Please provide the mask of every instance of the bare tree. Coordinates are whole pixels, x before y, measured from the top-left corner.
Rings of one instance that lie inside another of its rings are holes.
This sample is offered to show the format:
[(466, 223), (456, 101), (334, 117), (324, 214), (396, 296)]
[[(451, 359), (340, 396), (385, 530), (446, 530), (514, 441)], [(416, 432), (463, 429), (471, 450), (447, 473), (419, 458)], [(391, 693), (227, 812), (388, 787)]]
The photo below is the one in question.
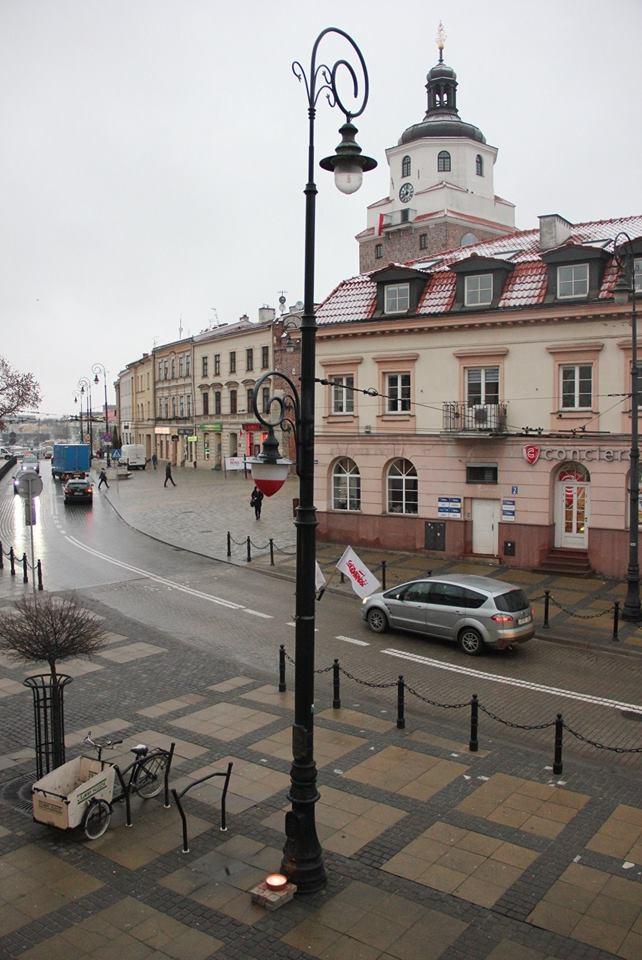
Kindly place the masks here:
[(0, 615), (0, 649), (16, 660), (48, 663), (53, 682), (57, 678), (57, 664), (61, 661), (75, 657), (91, 656), (104, 646), (105, 631), (100, 622), (73, 598), (59, 599), (48, 596), (39, 600), (27, 598), (17, 601), (13, 609)]
[(41, 400), (40, 387), (33, 374), (20, 372), (14, 369), (4, 357), (0, 357), (0, 430), (5, 427), (4, 419), (22, 411), (36, 408)]

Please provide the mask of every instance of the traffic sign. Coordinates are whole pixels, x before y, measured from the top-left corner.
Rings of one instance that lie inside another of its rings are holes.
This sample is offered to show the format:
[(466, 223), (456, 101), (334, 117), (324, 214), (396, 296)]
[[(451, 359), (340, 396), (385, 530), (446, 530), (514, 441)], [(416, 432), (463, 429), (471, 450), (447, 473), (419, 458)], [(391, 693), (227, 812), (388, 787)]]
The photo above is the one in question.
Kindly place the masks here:
[(111, 451), (111, 459), (114, 460), (118, 461), (121, 457), (121, 451), (120, 449), (116, 449)]
[(22, 497), (26, 499), (35, 497), (40, 495), (43, 489), (43, 482), (40, 475), (31, 470), (21, 470), (16, 476), (16, 492)]

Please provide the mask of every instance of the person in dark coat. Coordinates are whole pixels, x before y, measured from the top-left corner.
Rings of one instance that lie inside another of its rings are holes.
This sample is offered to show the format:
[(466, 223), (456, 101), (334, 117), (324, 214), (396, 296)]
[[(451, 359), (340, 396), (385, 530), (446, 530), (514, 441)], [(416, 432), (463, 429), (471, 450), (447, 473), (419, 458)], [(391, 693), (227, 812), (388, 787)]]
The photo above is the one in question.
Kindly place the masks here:
[(152, 465), (154, 470), (157, 470), (158, 458), (156, 454), (157, 453), (153, 453), (151, 459)]
[(261, 514), (262, 502), (264, 495), (262, 491), (261, 491), (255, 486), (251, 494), (250, 503), (254, 508), (255, 513), (255, 517), (257, 520), (260, 519)]
[(108, 485), (107, 475), (104, 467), (102, 467), (99, 473), (99, 478), (98, 489), (100, 490), (103, 484), (109, 489), (109, 483)]
[(175, 487), (176, 485), (173, 479), (172, 474), (171, 467), (171, 463), (168, 461), (166, 465), (165, 472), (165, 476), (164, 487), (168, 486), (167, 485), (168, 481)]

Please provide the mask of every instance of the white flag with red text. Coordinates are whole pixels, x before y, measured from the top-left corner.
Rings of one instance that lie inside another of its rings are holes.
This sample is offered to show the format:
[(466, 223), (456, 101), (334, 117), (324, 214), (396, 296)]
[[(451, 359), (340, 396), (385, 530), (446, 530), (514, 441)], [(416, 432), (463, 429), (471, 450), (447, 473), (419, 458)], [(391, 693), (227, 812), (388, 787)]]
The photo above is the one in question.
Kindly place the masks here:
[(362, 598), (367, 597), (378, 590), (381, 586), (380, 582), (368, 568), (363, 563), (351, 547), (347, 547), (342, 556), (337, 563), (336, 566), (349, 580), (355, 593)]

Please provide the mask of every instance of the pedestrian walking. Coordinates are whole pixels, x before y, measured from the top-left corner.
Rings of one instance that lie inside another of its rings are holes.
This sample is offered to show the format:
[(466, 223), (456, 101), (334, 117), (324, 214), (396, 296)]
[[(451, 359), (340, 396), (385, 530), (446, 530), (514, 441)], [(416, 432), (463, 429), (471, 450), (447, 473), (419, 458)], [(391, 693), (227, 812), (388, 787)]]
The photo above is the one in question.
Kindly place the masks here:
[(152, 465), (154, 470), (157, 470), (158, 458), (156, 454), (157, 453), (153, 453), (151, 459)]
[(264, 495), (262, 491), (261, 491), (255, 486), (251, 494), (250, 503), (254, 508), (255, 513), (255, 517), (257, 520), (260, 519), (261, 514), (262, 502)]
[(171, 482), (174, 487), (176, 486), (172, 476), (171, 463), (168, 461), (166, 465), (165, 472), (165, 476), (164, 487), (166, 487), (168, 482)]
[(100, 490), (103, 484), (109, 489), (109, 483), (108, 485), (107, 475), (104, 467), (102, 467), (99, 473), (99, 480), (98, 489)]

